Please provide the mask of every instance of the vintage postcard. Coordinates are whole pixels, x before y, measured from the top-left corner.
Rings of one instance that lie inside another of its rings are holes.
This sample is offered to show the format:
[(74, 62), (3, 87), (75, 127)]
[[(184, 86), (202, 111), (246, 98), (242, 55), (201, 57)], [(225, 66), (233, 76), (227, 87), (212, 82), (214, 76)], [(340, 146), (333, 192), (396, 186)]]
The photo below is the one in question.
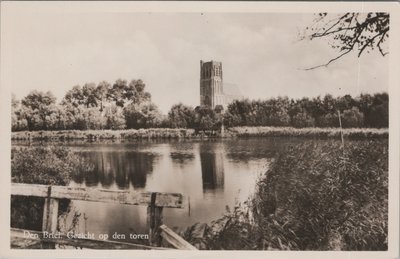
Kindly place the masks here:
[(399, 258), (399, 117), (400, 9), (398, 3), (359, 2), (355, 3), (267, 2), (43, 2), (23, 2), (1, 1), (1, 157), (2, 175), (1, 258), (240, 258)]

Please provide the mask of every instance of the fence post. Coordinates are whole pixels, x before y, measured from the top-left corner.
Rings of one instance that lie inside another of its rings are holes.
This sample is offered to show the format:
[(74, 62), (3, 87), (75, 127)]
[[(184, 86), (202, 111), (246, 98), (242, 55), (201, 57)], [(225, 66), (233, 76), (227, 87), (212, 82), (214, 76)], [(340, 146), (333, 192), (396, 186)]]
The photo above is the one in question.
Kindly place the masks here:
[[(42, 231), (45, 231), (49, 233), (53, 233), (57, 231), (58, 211), (59, 203), (58, 199), (51, 198), (51, 185), (50, 187), (49, 185), (48, 190), (47, 198), (45, 198), (43, 214), (42, 229)], [(56, 248), (55, 247), (55, 243), (46, 242), (42, 245), (45, 246), (42, 248), (52, 249)]]
[(152, 194), (151, 192), (151, 202), (149, 206), (147, 208), (147, 218), (149, 229), (149, 244), (153, 246), (160, 246), (161, 244), (161, 232), (160, 227), (162, 224), (162, 209), (164, 208), (156, 206), (155, 202), (156, 202), (157, 193), (153, 192)]

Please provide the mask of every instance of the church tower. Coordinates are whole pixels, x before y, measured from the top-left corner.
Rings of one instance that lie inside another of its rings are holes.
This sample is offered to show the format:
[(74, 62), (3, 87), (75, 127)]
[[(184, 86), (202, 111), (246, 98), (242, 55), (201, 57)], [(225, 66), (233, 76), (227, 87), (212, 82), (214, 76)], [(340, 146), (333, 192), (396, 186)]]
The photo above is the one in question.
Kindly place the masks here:
[(200, 64), (200, 105), (208, 106), (214, 109), (216, 105), (224, 105), (225, 101), (224, 99), (223, 84), (222, 62), (218, 62), (214, 61), (204, 62), (201, 59)]

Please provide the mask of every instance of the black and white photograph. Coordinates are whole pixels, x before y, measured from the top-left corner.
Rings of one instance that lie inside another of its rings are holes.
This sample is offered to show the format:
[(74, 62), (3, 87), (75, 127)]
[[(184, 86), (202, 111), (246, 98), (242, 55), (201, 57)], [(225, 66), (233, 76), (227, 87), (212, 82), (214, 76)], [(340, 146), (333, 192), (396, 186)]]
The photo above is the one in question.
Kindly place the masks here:
[[(32, 251), (43, 250), (56, 257), (51, 251), (75, 250), (74, 254), (84, 257), (87, 250), (156, 250), (160, 256), (170, 250), (227, 251), (245, 250), (271, 252), (298, 251), (368, 251), (381, 252), (377, 258), (389, 258), (398, 252), (398, 168), (388, 159), (399, 159), (391, 150), (398, 150), (398, 133), (391, 130), (399, 122), (391, 120), (398, 115), (398, 97), (393, 89), (393, 54), (400, 49), (392, 43), (393, 19), (398, 10), (389, 4), (382, 8), (354, 7), (301, 9), (278, 12), (249, 4), (250, 11), (238, 9), (218, 8), (212, 11), (206, 4), (186, 3), (190, 10), (173, 9), (167, 2), (164, 10), (151, 3), (142, 3), (143, 8), (132, 7), (129, 3), (89, 2), (4, 2), (1, 7), (1, 96), (7, 103), (5, 133), (9, 145), (3, 157), (9, 165), (0, 188), (9, 188), (4, 208), (9, 214), (4, 221), (10, 233), (2, 247), (27, 257)], [(396, 189), (390, 196), (389, 185)]]

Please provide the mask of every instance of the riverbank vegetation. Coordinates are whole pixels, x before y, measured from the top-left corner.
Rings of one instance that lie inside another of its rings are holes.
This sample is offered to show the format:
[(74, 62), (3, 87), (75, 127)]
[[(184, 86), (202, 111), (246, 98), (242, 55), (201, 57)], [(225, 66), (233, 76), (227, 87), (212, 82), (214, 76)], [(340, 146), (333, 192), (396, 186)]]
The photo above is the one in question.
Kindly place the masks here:
[[(88, 172), (92, 170), (91, 165), (81, 157), (75, 154), (66, 147), (54, 146), (51, 145), (44, 147), (12, 148), (11, 157), (11, 179), (13, 183), (41, 184), (50, 185), (68, 185), (76, 172)], [(11, 227), (42, 231), (42, 223), (44, 198), (23, 196), (11, 196)], [(68, 212), (69, 200), (60, 200), (60, 214)]]
[(156, 104), (152, 102), (150, 93), (146, 91), (144, 82), (140, 80), (133, 80), (129, 82), (118, 78), (113, 85), (104, 81), (97, 84), (93, 83), (86, 83), (82, 87), (78, 85), (69, 90), (58, 104), (52, 92), (33, 91), (21, 100), (12, 97), (12, 131), (87, 130), (107, 130), (165, 128), (182, 128), (200, 130), (215, 130), (220, 128), (222, 124), (227, 128), (238, 126), (288, 127), (301, 128), (313, 127), (330, 128), (340, 126), (339, 113), (343, 128), (388, 128), (388, 93), (368, 94), (362, 94), (354, 98), (349, 95), (334, 97), (326, 94), (324, 97), (293, 99), (286, 97), (280, 97), (261, 100), (235, 100), (224, 111), (221, 105), (213, 108), (199, 106), (195, 108), (180, 103), (173, 105), (166, 115), (161, 112)]
[(359, 128), (346, 128), (341, 130), (340, 128), (318, 128), (314, 127), (304, 128), (282, 127), (233, 127), (229, 129), (230, 134), (239, 137), (296, 137), (315, 138), (328, 139), (332, 138), (336, 139), (340, 139), (342, 132), (345, 139), (365, 139), (388, 138), (388, 129)]
[[(110, 130), (87, 130), (83, 131), (79, 130), (43, 131), (28, 131), (12, 132), (11, 137), (12, 140), (36, 140), (57, 141), (80, 140), (96, 141), (99, 140), (136, 140), (161, 139), (165, 140), (172, 139), (199, 139), (209, 137), (212, 132), (207, 131), (207, 135), (203, 131), (197, 132), (193, 129), (155, 128), (150, 129)], [(355, 128), (341, 130), (338, 128), (304, 128), (280, 127), (233, 127), (226, 130), (224, 134), (216, 133), (210, 136), (215, 137), (233, 138), (236, 137), (240, 138), (263, 137), (297, 137), (327, 139), (341, 139), (341, 131), (345, 139), (365, 139), (388, 138), (388, 129), (377, 129)]]
[(238, 204), (232, 211), (228, 210), (224, 216), (208, 225), (204, 224), (197, 224), (187, 229), (183, 236), (192, 243), (202, 249), (291, 250), (387, 250), (388, 246), (387, 234), (388, 230), (388, 140), (375, 140), (373, 141), (350, 141), (343, 148), (339, 142), (316, 143), (311, 141), (288, 146), (285, 151), (278, 154), (268, 170), (259, 180), (253, 197), (243, 204)]

